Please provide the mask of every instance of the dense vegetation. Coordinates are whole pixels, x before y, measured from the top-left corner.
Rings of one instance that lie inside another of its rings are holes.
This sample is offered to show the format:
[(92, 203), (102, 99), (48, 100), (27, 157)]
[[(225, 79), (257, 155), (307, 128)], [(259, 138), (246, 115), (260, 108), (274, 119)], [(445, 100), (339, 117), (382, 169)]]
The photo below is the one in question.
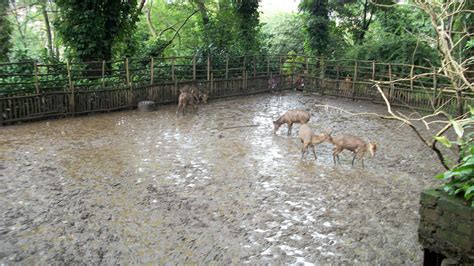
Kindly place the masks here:
[[(426, 14), (421, 10), (403, 4), (386, 7), (392, 2), (387, 0), (376, 2), (365, 0), (302, 0), (299, 13), (282, 13), (272, 17), (264, 16), (258, 11), (259, 1), (219, 0), (188, 0), (108, 1), (98, 0), (76, 1), (72, 0), (40, 1), (18, 0), (14, 1), (2, 0), (0, 4), (0, 14), (8, 14), (0, 18), (0, 61), (15, 61), (31, 59), (47, 62), (68, 59), (82, 61), (107, 60), (128, 57), (173, 56), (196, 54), (200, 55), (285, 54), (291, 52), (335, 58), (362, 59), (390, 62), (414, 63), (420, 65), (439, 65), (439, 60), (434, 41), (429, 42), (435, 33)], [(473, 18), (463, 17), (453, 22), (453, 27), (461, 33)], [(463, 39), (464, 44), (457, 49), (460, 56), (473, 42)]]

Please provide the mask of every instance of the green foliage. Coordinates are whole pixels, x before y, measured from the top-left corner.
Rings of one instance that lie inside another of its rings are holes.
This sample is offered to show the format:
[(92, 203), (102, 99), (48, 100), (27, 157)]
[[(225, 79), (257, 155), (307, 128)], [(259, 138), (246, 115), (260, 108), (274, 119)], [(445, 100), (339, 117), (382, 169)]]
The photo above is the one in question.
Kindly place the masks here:
[(11, 41), (10, 43), (12, 29), (10, 21), (8, 20), (7, 13), (9, 5), (9, 1), (7, 0), (0, 0), (0, 33), (1, 31), (0, 38), (0, 62), (4, 61), (8, 61), (8, 54), (10, 50), (11, 46)]
[(458, 121), (453, 120), (452, 123), (453, 127), (458, 138), (456, 141), (450, 141), (445, 136), (436, 138), (442, 144), (449, 148), (454, 144), (460, 145), (461, 149), (461, 162), (451, 169), (436, 176), (439, 179), (445, 180), (446, 182), (443, 186), (444, 191), (451, 195), (458, 195), (471, 202), (471, 206), (474, 207), (474, 131), (471, 130), (474, 129), (474, 110), (471, 106), (471, 115), (469, 119)]
[(418, 10), (414, 10), (404, 6), (397, 6), (392, 8), (378, 11), (379, 16), (372, 24), (366, 35), (363, 43), (354, 45), (345, 51), (344, 57), (350, 59), (374, 60), (382, 62), (403, 63), (412, 64), (412, 58), (415, 65), (427, 65), (425, 66), (439, 65), (439, 57), (435, 47), (431, 44), (423, 41), (420, 36), (434, 36), (434, 32), (431, 27), (428, 17)]
[(91, 0), (58, 0), (56, 3), (60, 10), (58, 19), (55, 24), (57, 29), (66, 45), (74, 51), (77, 56), (81, 61), (110, 60), (112, 57), (112, 47), (127, 34), (132, 32), (138, 19), (137, 0), (123, 1)]
[(299, 54), (304, 54), (304, 49), (305, 33), (303, 29), (304, 25), (304, 19), (302, 15), (290, 13), (281, 13), (274, 16), (264, 18), (263, 21), (262, 33), (264, 37), (263, 45), (269, 54), (286, 54), (291, 51), (294, 51)]
[(306, 24), (305, 28), (307, 32), (307, 39), (306, 41), (308, 46), (315, 55), (323, 55), (326, 51), (326, 49), (329, 44), (329, 26), (330, 22), (329, 17), (328, 3), (327, 0), (303, 0), (300, 5), (300, 10), (304, 11), (308, 13)]
[(301, 56), (297, 56), (295, 52), (291, 50), (288, 54), (288, 57), (284, 63), (282, 67), (283, 69), (283, 73), (286, 75), (293, 75), (291, 74), (302, 72), (302, 71), (304, 67), (305, 58)]
[(233, 4), (235, 9), (235, 13), (238, 20), (239, 28), (238, 34), (241, 37), (236, 40), (239, 42), (239, 46), (248, 54), (254, 54), (258, 52), (260, 48), (260, 43), (258, 38), (258, 33), (260, 29), (259, 15), (258, 8), (259, 4), (258, 1), (243, 1), (233, 0)]

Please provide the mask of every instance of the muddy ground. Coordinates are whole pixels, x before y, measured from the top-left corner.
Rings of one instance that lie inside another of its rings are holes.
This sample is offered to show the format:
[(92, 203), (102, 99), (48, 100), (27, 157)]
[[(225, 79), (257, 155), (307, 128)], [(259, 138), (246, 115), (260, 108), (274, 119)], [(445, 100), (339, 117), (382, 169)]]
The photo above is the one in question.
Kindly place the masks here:
[[(442, 170), (431, 152), (425, 148), (410, 130), (396, 122), (370, 117), (355, 117), (313, 106), (317, 104), (330, 104), (354, 111), (383, 111), (385, 107), (368, 103), (296, 93), (282, 95), (268, 94), (215, 101), (184, 117), (175, 115), (176, 106), (160, 106), (157, 111), (148, 113), (128, 111), (30, 123), (0, 128), (0, 183), (0, 264), (27, 263), (153, 263), (216, 262), (220, 264), (237, 263), (349, 263), (420, 264), (422, 259), (421, 247), (417, 241), (419, 192), (437, 183), (432, 176)], [(291, 138), (286, 136), (286, 125), (272, 136), (272, 120), (289, 108), (303, 108), (311, 112), (310, 126), (317, 132), (331, 127), (334, 133), (347, 132), (378, 142), (380, 146), (376, 158), (366, 158), (366, 168), (350, 168), (351, 154), (345, 150), (341, 157), (342, 166), (333, 167), (330, 144), (317, 146), (318, 159), (300, 159), (300, 146), (295, 125)]]

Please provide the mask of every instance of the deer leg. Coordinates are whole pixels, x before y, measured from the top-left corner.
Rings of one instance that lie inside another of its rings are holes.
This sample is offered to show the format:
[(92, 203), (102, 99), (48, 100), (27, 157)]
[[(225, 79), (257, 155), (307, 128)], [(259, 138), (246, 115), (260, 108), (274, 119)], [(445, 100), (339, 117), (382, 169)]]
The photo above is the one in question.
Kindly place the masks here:
[(306, 150), (306, 144), (303, 143), (302, 152), (301, 159), (304, 159), (304, 155)]
[(357, 153), (354, 153), (352, 163), (352, 167), (354, 167), (354, 163), (357, 156)]
[(288, 136), (291, 135), (292, 127), (292, 123), (289, 123), (288, 126)]
[(317, 155), (316, 157), (315, 148), (313, 144), (312, 146), (312, 151), (314, 155), (315, 159), (316, 161), (317, 159)]

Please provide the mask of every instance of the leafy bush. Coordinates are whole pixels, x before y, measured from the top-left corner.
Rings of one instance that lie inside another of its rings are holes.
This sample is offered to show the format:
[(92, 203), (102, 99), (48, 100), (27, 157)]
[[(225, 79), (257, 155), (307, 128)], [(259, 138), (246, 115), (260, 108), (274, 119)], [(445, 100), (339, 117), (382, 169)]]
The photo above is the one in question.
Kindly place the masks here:
[[(436, 176), (439, 179), (445, 180), (446, 182), (443, 186), (444, 191), (451, 195), (458, 195), (471, 202), (471, 207), (474, 207), (474, 140), (473, 142), (474, 135), (474, 131), (471, 130), (474, 128), (474, 108), (471, 106), (470, 117), (460, 121), (452, 121), (456, 133), (458, 137), (458, 141), (450, 141), (445, 136), (436, 138), (440, 142), (445, 146), (450, 147), (454, 144), (460, 145), (461, 149), (461, 156), (462, 158), (460, 163), (451, 169)], [(469, 130), (469, 133), (465, 133)]]

